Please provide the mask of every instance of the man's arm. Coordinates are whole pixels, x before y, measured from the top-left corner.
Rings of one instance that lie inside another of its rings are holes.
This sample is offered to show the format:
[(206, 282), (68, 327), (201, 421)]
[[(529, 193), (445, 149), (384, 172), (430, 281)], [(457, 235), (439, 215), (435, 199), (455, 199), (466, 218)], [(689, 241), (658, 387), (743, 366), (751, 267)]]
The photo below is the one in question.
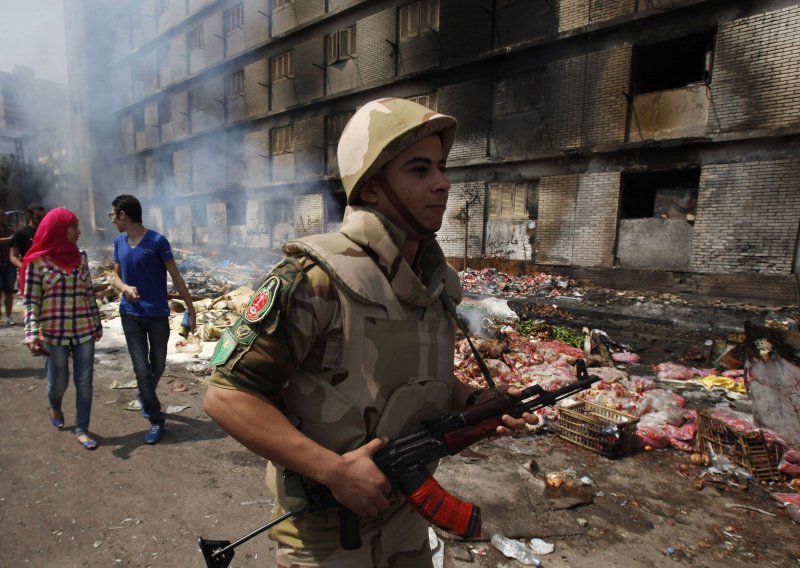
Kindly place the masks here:
[(182, 299), (185, 303), (190, 315), (190, 320), (189, 325), (191, 332), (194, 332), (196, 328), (196, 316), (191, 295), (173, 258), (165, 261), (165, 265), (175, 287)]
[(253, 452), (271, 461), (328, 487), (336, 500), (360, 517), (374, 516), (388, 508), (389, 504), (385, 496), (391, 489), (389, 482), (372, 460), (372, 455), (386, 444), (382, 439), (375, 439), (353, 451), (340, 455), (321, 446), (298, 431), (284, 415), (267, 398), (252, 392), (217, 387), (212, 384), (207, 390), (203, 403), (205, 412), (234, 438)]
[(21, 269), (22, 264), (21, 262), (22, 258), (21, 251), (18, 247), (10, 246), (10, 254), (9, 259), (12, 265), (14, 265), (18, 270)]
[(116, 262), (114, 266), (114, 272), (115, 274), (113, 284), (114, 288), (121, 292), (129, 301), (134, 303), (140, 301), (140, 296), (137, 288), (134, 286), (127, 285), (122, 279), (120, 263)]
[(6, 237), (0, 237), (0, 245), (4, 245), (10, 243), (13, 237), (14, 236), (8, 236)]

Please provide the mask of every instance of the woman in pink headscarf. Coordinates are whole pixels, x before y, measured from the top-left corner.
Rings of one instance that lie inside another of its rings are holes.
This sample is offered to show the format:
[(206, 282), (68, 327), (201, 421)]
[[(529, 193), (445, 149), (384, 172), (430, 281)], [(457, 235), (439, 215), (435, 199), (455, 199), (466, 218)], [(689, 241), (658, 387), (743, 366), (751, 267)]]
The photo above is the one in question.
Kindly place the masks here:
[(93, 391), (93, 365), (95, 342), (102, 337), (102, 328), (86, 255), (76, 244), (81, 233), (78, 218), (66, 208), (56, 208), (47, 213), (37, 230), (31, 247), (22, 260), (20, 288), (23, 298), (25, 317), (25, 343), (32, 352), (47, 355), (48, 398), (50, 423), (58, 429), (64, 429), (64, 416), (60, 406), (69, 381), (68, 357), (73, 359), (73, 374), (76, 391), (76, 408), (75, 431), (78, 440), (85, 449), (94, 450), (98, 444), (88, 433)]

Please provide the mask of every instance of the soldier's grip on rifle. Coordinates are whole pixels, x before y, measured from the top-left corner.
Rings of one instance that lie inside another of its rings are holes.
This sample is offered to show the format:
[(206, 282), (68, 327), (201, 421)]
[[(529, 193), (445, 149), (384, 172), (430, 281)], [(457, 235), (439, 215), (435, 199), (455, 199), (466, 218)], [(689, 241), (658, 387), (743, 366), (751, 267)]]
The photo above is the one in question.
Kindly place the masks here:
[[(502, 418), (503, 425), (497, 427), (497, 434), (501, 436), (510, 436), (520, 432), (524, 431), (526, 424), (534, 425), (538, 423), (538, 416), (530, 413), (524, 413), (521, 418), (514, 418), (506, 414)], [(461, 411), (467, 408), (466, 404), (467, 400), (474, 391), (473, 388), (457, 380), (451, 398), (451, 402), (455, 410)], [(504, 392), (513, 398), (522, 395), (522, 389), (506, 385), (501, 385), (497, 387), (501, 393)], [(475, 404), (483, 402), (493, 397), (495, 394), (486, 388), (476, 400), (475, 398)]]

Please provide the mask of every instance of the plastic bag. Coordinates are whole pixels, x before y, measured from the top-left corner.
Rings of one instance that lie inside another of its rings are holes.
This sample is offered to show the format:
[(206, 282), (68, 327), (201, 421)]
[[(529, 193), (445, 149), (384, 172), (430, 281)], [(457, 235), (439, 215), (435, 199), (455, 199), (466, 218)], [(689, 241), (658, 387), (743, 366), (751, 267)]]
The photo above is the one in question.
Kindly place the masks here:
[(185, 340), (181, 339), (176, 342), (175, 347), (177, 352), (187, 354), (196, 354), (202, 352), (202, 341), (199, 335), (191, 335)]

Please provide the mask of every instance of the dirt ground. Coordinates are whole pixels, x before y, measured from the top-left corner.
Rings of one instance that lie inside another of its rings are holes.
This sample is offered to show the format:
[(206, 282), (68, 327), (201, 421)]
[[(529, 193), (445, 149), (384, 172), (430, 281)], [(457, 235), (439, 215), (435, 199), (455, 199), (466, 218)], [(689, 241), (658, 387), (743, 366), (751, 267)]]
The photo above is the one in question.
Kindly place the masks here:
[[(272, 503), (262, 484), (264, 463), (223, 433), (202, 411), (203, 379), (187, 370), (194, 362), (191, 356), (171, 353), (168, 369), (159, 388), (163, 405), (189, 408), (168, 416), (166, 432), (160, 444), (147, 447), (142, 441), (148, 422), (123, 406), (134, 397), (134, 390), (110, 388), (114, 382), (127, 384), (134, 376), (121, 332), (112, 320), (98, 346), (91, 430), (101, 445), (94, 453), (83, 449), (74, 438), (74, 387), (68, 389), (64, 406), (67, 428), (58, 432), (48, 422), (46, 407), (46, 382), (41, 358), (33, 358), (22, 346), (22, 325), (0, 328), (0, 428), (6, 435), (0, 447), (0, 523), (1, 566), (62, 567), (199, 567), (205, 564), (197, 548), (197, 537), (233, 540), (268, 521)], [(482, 442), (466, 453), (444, 461), (436, 474), (442, 486), (481, 505), (485, 540), (466, 544), (446, 537), (443, 541), (445, 567), (522, 566), (504, 557), (486, 542), (497, 531), (514, 538), (540, 538), (555, 545), (554, 553), (540, 557), (545, 567), (660, 567), (680, 564), (707, 567), (800, 565), (800, 530), (769, 497), (765, 487), (753, 484), (746, 491), (732, 485), (708, 484), (700, 491), (695, 488), (696, 466), (683, 473), (679, 465), (688, 463), (688, 455), (672, 450), (642, 453), (616, 460), (606, 459), (551, 435), (540, 434)], [(237, 548), (233, 567), (274, 567), (273, 546), (264, 534)], [(588, 482), (565, 493), (544, 488), (545, 474), (562, 471)]]

